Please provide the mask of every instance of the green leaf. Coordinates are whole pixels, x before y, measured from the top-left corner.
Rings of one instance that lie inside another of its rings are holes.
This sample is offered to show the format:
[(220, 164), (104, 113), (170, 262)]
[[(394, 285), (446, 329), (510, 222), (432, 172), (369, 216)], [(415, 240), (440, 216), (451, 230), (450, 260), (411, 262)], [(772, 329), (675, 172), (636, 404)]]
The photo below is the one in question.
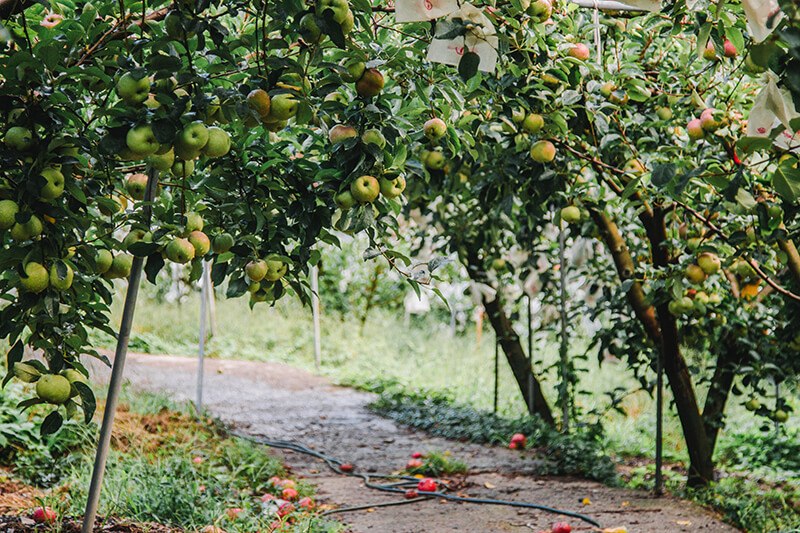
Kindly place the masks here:
[(795, 203), (800, 196), (800, 169), (794, 168), (788, 165), (780, 165), (773, 174), (772, 179), (772, 185), (785, 202), (790, 203)]
[(53, 411), (45, 418), (41, 425), (40, 430), (41, 435), (49, 435), (54, 433), (59, 430), (63, 423), (63, 418), (61, 414), (57, 411)]
[(84, 412), (84, 420), (86, 424), (90, 423), (96, 409), (96, 401), (92, 390), (87, 384), (77, 381), (72, 384), (76, 389), (81, 399), (81, 405)]
[(654, 186), (658, 187), (662, 187), (666, 185), (674, 178), (676, 170), (675, 165), (671, 163), (655, 166), (652, 172), (652, 176), (651, 180)]
[(758, 151), (767, 150), (771, 148), (773, 143), (772, 139), (765, 137), (745, 137), (737, 141), (736, 147), (742, 152), (748, 154)]
[(8, 372), (2, 383), (3, 388), (12, 378), (13, 376), (13, 368), (15, 363), (22, 361), (24, 353), (23, 345), (21, 341), (17, 341), (10, 349), (7, 355), (7, 364)]
[(479, 63), (480, 65), (480, 56), (472, 51), (469, 51), (464, 54), (461, 59), (458, 66), (458, 71), (461, 78), (465, 81), (470, 79), (477, 74)]

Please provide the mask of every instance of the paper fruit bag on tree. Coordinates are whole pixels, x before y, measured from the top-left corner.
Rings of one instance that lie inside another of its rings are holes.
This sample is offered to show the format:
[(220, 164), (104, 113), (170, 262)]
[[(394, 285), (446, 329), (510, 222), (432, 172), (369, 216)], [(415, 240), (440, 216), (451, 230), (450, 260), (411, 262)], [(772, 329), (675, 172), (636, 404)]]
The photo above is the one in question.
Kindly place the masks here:
[(743, 7), (747, 20), (748, 31), (757, 43), (764, 41), (772, 32), (781, 20), (783, 15), (776, 0), (742, 0)]
[(460, 9), (456, 0), (395, 0), (395, 14), (397, 22), (403, 22), (426, 21), (446, 16)]
[(757, 96), (747, 122), (747, 137), (771, 137), (773, 130), (778, 129), (779, 133), (774, 139), (774, 146), (787, 150), (800, 155), (800, 128), (793, 128), (791, 122), (800, 116), (795, 107), (790, 93), (786, 90), (782, 90), (776, 85), (777, 77), (771, 73), (766, 73), (767, 85)]
[[(494, 71), (498, 57), (498, 40), (494, 26), (484, 13), (469, 3), (464, 3), (460, 9), (454, 12), (445, 20), (438, 23), (436, 35), (429, 48), (427, 57), (428, 61), (456, 66), (460, 65), (463, 57), (468, 53), (476, 54), (479, 61), (476, 69), (486, 72)], [(466, 26), (466, 32), (461, 31)]]

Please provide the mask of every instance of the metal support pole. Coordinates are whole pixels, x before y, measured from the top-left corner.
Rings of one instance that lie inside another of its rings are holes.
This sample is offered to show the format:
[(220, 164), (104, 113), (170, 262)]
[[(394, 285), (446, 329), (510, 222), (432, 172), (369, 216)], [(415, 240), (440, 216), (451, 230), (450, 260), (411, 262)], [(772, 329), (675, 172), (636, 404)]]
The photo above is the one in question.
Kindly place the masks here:
[(567, 272), (565, 256), (565, 245), (566, 233), (562, 226), (559, 236), (560, 283), (560, 299), (561, 337), (560, 350), (562, 381), (561, 392), (562, 414), (562, 433), (569, 433), (569, 398), (568, 365), (567, 322), (567, 313), (566, 276)]
[(643, 12), (649, 11), (648, 9), (627, 4), (613, 0), (570, 0), (570, 3), (573, 3), (581, 7), (605, 10), (620, 11)]
[[(775, 378), (775, 407), (776, 411), (779, 407), (780, 395), (780, 383)], [(775, 433), (775, 437), (777, 440), (780, 436), (780, 429), (781, 423), (776, 419), (774, 422)]]
[(208, 284), (209, 289), (207, 293), (208, 317), (210, 329), (210, 337), (215, 337), (217, 333), (215, 299), (215, 294), (211, 278), (211, 266), (210, 263), (204, 267), (203, 274), (205, 281), (203, 282)]
[(529, 402), (529, 413), (532, 417), (535, 412), (534, 378), (533, 353), (533, 339), (532, 316), (532, 303), (530, 294), (527, 294), (528, 320), (528, 360), (530, 369), (527, 386)]
[(203, 267), (200, 318), (198, 352), (197, 398), (195, 406), (198, 415), (202, 414), (203, 396), (204, 366), (204, 357), (206, 337), (207, 308), (208, 296), (211, 286), (210, 274), (207, 276), (209, 269), (209, 263), (204, 260)]
[(319, 272), (318, 267), (315, 265), (310, 268), (311, 282), (311, 288), (312, 294), (311, 299), (313, 320), (314, 338), (314, 358), (316, 371), (319, 372), (321, 364), (321, 343), (320, 320), (319, 297), (319, 285), (318, 278)]
[(656, 389), (656, 442), (655, 465), (655, 471), (654, 494), (658, 496), (662, 495), (663, 491), (662, 463), (663, 459), (663, 363), (660, 349), (657, 353), (656, 370), (657, 374)]
[[(116, 409), (118, 404), (120, 391), (122, 384), (124, 367), (144, 260), (140, 257), (134, 257), (129, 278), (118, 339), (99, 439), (82, 527), (82, 533), (92, 533), (97, 512), (104, 474), (109, 449)], [(144, 217), (149, 226), (152, 211), (150, 204), (157, 189), (158, 172), (149, 167), (145, 198), (146, 203), (143, 210)]]
[(496, 339), (495, 346), (494, 371), (494, 395), (493, 408), (494, 414), (498, 412), (499, 385), (499, 339)]

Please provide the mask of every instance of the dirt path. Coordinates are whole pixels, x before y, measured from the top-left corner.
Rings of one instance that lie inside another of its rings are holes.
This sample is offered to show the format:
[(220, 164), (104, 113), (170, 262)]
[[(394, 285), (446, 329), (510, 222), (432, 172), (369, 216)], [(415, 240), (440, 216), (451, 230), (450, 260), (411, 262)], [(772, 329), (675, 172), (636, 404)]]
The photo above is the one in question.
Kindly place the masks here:
[[(642, 492), (609, 488), (594, 482), (535, 476), (536, 463), (510, 450), (458, 442), (434, 437), (400, 426), (367, 410), (365, 405), (372, 398), (370, 394), (331, 385), (330, 381), (283, 364), (222, 360), (206, 360), (204, 404), (212, 414), (252, 434), (278, 440), (290, 440), (310, 446), (323, 453), (354, 464), (360, 471), (388, 473), (401, 469), (414, 451), (450, 451), (453, 457), (467, 463), (471, 471), (461, 492), (476, 497), (531, 502), (590, 515), (605, 527), (626, 526), (630, 533), (667, 533), (699, 530), (720, 533), (737, 532), (697, 506), (672, 498), (655, 499)], [(424, 502), (335, 515), (355, 532), (407, 533), (456, 531), (463, 532), (535, 532), (547, 528), (562, 517), (543, 512), (504, 506), (446, 503), (430, 500)], [(169, 392), (176, 400), (195, 400), (197, 360), (173, 356), (130, 354), (124, 376), (137, 388)], [(319, 502), (345, 507), (395, 500), (399, 497), (365, 488), (361, 479), (335, 475), (318, 460), (302, 453), (283, 452), (286, 463), (297, 474), (319, 486)], [(592, 531), (589, 525), (570, 518), (573, 531)], [(581, 503), (588, 497), (591, 505)]]

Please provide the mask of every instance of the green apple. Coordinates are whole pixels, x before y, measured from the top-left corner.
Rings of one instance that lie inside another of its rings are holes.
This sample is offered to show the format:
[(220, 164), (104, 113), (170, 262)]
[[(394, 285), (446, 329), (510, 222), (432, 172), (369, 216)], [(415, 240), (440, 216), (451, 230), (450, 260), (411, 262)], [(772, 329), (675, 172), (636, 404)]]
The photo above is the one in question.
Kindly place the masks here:
[(671, 119), (673, 115), (671, 108), (667, 107), (659, 107), (655, 110), (657, 115), (661, 120), (666, 121)]
[(440, 170), (444, 168), (446, 161), (443, 153), (439, 151), (431, 151), (426, 153), (423, 157), (423, 165), (429, 170)]
[(398, 176), (393, 179), (388, 179), (385, 177), (381, 177), (380, 182), (380, 191), (383, 196), (389, 199), (391, 199), (401, 195), (406, 187), (405, 179), (401, 176)]
[(140, 201), (144, 200), (145, 196), (148, 178), (146, 174), (140, 173), (136, 173), (129, 175), (126, 181), (126, 189), (129, 195), (135, 200)]
[(351, 126), (341, 125), (343, 124), (336, 124), (329, 132), (329, 138), (332, 144), (337, 144), (349, 138), (357, 137), (358, 135), (356, 129)]
[(568, 56), (579, 60), (584, 61), (589, 58), (590, 54), (590, 50), (585, 44), (581, 43), (573, 44), (568, 51)]
[(757, 410), (761, 407), (759, 400), (755, 398), (752, 398), (746, 402), (745, 407), (747, 410), (753, 412)]
[(555, 146), (549, 141), (543, 141), (538, 141), (531, 147), (530, 156), (534, 161), (541, 163), (552, 162), (556, 154)]
[(329, 9), (333, 12), (333, 20), (340, 24), (345, 20), (347, 13), (350, 9), (347, 0), (319, 0), (316, 4), (316, 11), (319, 16), (323, 16), (324, 12)]
[(264, 279), (267, 274), (268, 270), (268, 266), (266, 262), (262, 260), (253, 260), (248, 263), (245, 267), (245, 272), (247, 276), (251, 281), (255, 282), (259, 282)]
[(271, 132), (277, 132), (282, 130), (288, 126), (288, 120), (284, 120), (270, 121), (266, 120), (262, 122), (265, 129)]
[(343, 81), (347, 83), (354, 83), (360, 80), (364, 74), (366, 69), (365, 63), (359, 59), (355, 58), (351, 58), (344, 63), (344, 71), (340, 72), (340, 75)]
[(317, 43), (321, 41), (323, 37), (323, 35), (319, 27), (316, 22), (312, 13), (306, 13), (300, 20), (299, 24), (300, 28), (304, 33), (304, 40), (308, 43)]
[(148, 124), (141, 124), (129, 130), (126, 136), (126, 144), (130, 150), (140, 155), (140, 158), (156, 153), (159, 149), (160, 145), (156, 139), (152, 127)]
[(195, 258), (195, 249), (188, 239), (178, 237), (171, 240), (166, 247), (166, 255), (169, 260), (181, 264), (185, 264)]
[(4, 142), (10, 150), (24, 151), (31, 149), (35, 144), (32, 132), (27, 128), (19, 126), (14, 126), (9, 128), (4, 138)]
[(203, 257), (210, 251), (211, 243), (207, 235), (201, 231), (195, 231), (189, 233), (188, 240), (194, 248), (195, 253), (194, 257)]
[(378, 95), (383, 89), (385, 82), (383, 75), (380, 71), (374, 68), (365, 69), (363, 76), (355, 83), (355, 88), (358, 95), (362, 97), (373, 97)]
[(299, 103), (292, 94), (284, 93), (275, 96), (271, 101), (270, 110), (268, 117), (270, 122), (276, 122), (288, 120), (296, 115), (299, 107)]
[(19, 242), (23, 242), (38, 236), (42, 233), (43, 229), (42, 223), (40, 219), (33, 214), (28, 221), (22, 224), (16, 222), (12, 227), (10, 233), (12, 240)]
[(629, 159), (626, 163), (623, 169), (626, 173), (629, 173), (638, 176), (642, 175), (646, 170), (643, 164), (637, 159)]
[(339, 208), (345, 211), (353, 207), (356, 203), (349, 189), (338, 194), (334, 197), (334, 201)]
[(49, 285), (58, 290), (66, 290), (70, 288), (72, 284), (74, 276), (73, 270), (67, 263), (60, 263), (65, 269), (63, 273), (63, 277), (59, 275), (58, 263), (54, 263), (50, 268), (49, 277)]
[(194, 212), (188, 212), (184, 215), (185, 219), (184, 230), (184, 235), (187, 236), (194, 231), (202, 231), (204, 227), (204, 222), (202, 218), (198, 213)]
[(780, 423), (784, 423), (789, 420), (789, 416), (784, 410), (780, 409), (776, 411), (775, 410), (773, 417), (776, 422)]
[(267, 267), (267, 272), (264, 278), (269, 281), (276, 281), (283, 277), (288, 272), (288, 265), (276, 255), (273, 254), (267, 257), (266, 261)]
[(71, 392), (70, 397), (76, 397), (79, 393), (77, 389), (74, 385), (75, 383), (80, 382), (78, 383), (88, 384), (86, 376), (82, 373), (75, 369), (70, 368), (61, 371), (60, 374), (68, 380), (71, 385)]
[(45, 168), (39, 175), (46, 180), (46, 184), (40, 189), (40, 199), (45, 200), (51, 200), (57, 198), (63, 193), (65, 185), (65, 180), (63, 175), (60, 171), (53, 168)]
[(185, 126), (179, 135), (175, 147), (175, 152), (178, 157), (182, 157), (180, 153), (189, 153), (196, 152), (198, 155), (208, 141), (209, 137), (208, 127), (201, 120), (196, 120)]
[(71, 393), (71, 385), (66, 377), (59, 375), (50, 375), (48, 374), (41, 377), (36, 384), (36, 392), (38, 397), (48, 403), (56, 405), (60, 405), (65, 403), (69, 400)]
[(697, 285), (703, 283), (707, 276), (701, 267), (695, 264), (691, 264), (686, 267), (684, 274), (687, 280), (691, 283)]
[(345, 14), (344, 20), (340, 24), (340, 28), (343, 35), (347, 35), (351, 32), (355, 25), (355, 18), (354, 14), (352, 10), (348, 9)]
[(431, 142), (435, 142), (441, 139), (447, 133), (447, 125), (441, 118), (432, 118), (425, 122), (423, 126), (423, 132), (426, 138)]
[(698, 265), (706, 275), (712, 275), (718, 272), (721, 267), (721, 263), (720, 259), (716, 254), (709, 252), (704, 252), (699, 255), (697, 259)]
[(127, 72), (119, 78), (116, 87), (117, 93), (122, 100), (130, 104), (141, 104), (148, 98), (151, 85), (150, 79), (146, 76), (138, 80), (131, 72)]
[(376, 144), (379, 148), (383, 149), (386, 144), (386, 140), (384, 136), (380, 130), (375, 128), (367, 130), (363, 133), (361, 137), (362, 141), (366, 144), (373, 143), (371, 144)]
[(349, 104), (348, 98), (344, 94), (340, 92), (332, 92), (325, 96), (324, 101), (333, 101), (338, 102), (345, 106)]
[(147, 230), (140, 228), (132, 228), (123, 240), (122, 243), (122, 248), (127, 251), (132, 245), (141, 241), (144, 240), (146, 234), (148, 233)]
[(705, 131), (702, 126), (701, 119), (693, 119), (689, 121), (686, 127), (690, 140), (698, 140), (702, 139), (705, 135)]
[(230, 136), (227, 132), (216, 126), (208, 127), (208, 141), (202, 150), (203, 154), (210, 158), (216, 158), (224, 156), (230, 151), (231, 145), (231, 140)]
[(542, 116), (537, 114), (528, 114), (522, 122), (522, 128), (526, 133), (533, 134), (537, 134), (541, 130), (544, 125), (544, 121)]
[(627, 93), (623, 93), (623, 95), (619, 96), (616, 91), (613, 91), (608, 98), (611, 103), (616, 105), (623, 106), (628, 103), (629, 97)]
[(175, 159), (175, 160), (171, 168), (171, 172), (175, 177), (182, 178), (187, 177), (191, 175), (194, 169), (195, 164), (193, 160), (189, 160)]
[(550, 17), (552, 13), (552, 5), (550, 0), (533, 0), (527, 10), (528, 13), (534, 21), (539, 23), (547, 21)]
[(374, 176), (364, 175), (353, 181), (351, 185), (350, 191), (354, 199), (358, 202), (362, 204), (370, 203), (376, 199), (380, 192), (380, 186), (378, 181)]
[(232, 248), (235, 243), (233, 236), (227, 233), (222, 233), (215, 236), (212, 242), (212, 248), (215, 253), (220, 254), (227, 252)]
[(43, 291), (49, 286), (50, 280), (50, 276), (46, 268), (39, 263), (31, 262), (25, 266), (24, 271), (25, 275), (20, 277), (20, 282), (23, 289), (28, 292), (37, 293), (37, 294)]
[(97, 274), (103, 274), (107, 272), (111, 267), (114, 257), (112, 252), (106, 249), (97, 249), (95, 259), (95, 267), (94, 272)]
[(133, 256), (129, 254), (118, 254), (113, 256), (113, 259), (110, 267), (103, 275), (106, 279), (123, 278), (127, 278), (130, 274), (132, 268)]
[(16, 223), (15, 218), (16, 215), (19, 211), (19, 207), (17, 203), (12, 200), (0, 200), (0, 229), (7, 229), (12, 227)]
[(254, 89), (247, 95), (247, 102), (251, 109), (252, 109), (262, 118), (270, 114), (271, 100), (267, 92), (262, 89)]
[(715, 48), (711, 39), (709, 39), (704, 50), (702, 54), (703, 58), (709, 61), (715, 61), (718, 59), (716, 53)]
[(726, 123), (725, 113), (719, 110), (708, 108), (703, 111), (700, 116), (700, 124), (703, 130), (707, 132), (714, 132)]
[(569, 223), (575, 223), (580, 221), (581, 217), (581, 211), (577, 206), (571, 205), (562, 208), (561, 213), (561, 218), (564, 222)]
[(519, 124), (523, 122), (527, 115), (525, 109), (521, 108), (517, 108), (512, 110), (512, 119), (515, 124)]
[(609, 81), (600, 86), (600, 92), (604, 97), (609, 98), (616, 88), (614, 82)]

